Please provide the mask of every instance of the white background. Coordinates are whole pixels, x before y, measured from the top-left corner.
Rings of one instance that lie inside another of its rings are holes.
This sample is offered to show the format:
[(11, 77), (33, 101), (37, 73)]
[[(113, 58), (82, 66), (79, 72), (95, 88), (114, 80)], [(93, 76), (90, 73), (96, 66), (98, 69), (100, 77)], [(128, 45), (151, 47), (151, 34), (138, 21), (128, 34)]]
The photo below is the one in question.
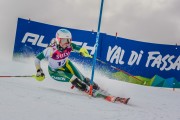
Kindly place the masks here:
[[(113, 35), (118, 31), (118, 36), (135, 40), (149, 42), (165, 44), (170, 44), (175, 45), (176, 43), (180, 44), (180, 8), (180, 0), (117, 0), (104, 0), (104, 8), (103, 12), (102, 21), (101, 31)], [(95, 32), (97, 29), (100, 5), (100, 0), (0, 0), (0, 53), (8, 54), (12, 54), (15, 36), (17, 19), (19, 17), (27, 19), (30, 18), (33, 20), (59, 26), (69, 27), (74, 28), (91, 31), (93, 29)]]

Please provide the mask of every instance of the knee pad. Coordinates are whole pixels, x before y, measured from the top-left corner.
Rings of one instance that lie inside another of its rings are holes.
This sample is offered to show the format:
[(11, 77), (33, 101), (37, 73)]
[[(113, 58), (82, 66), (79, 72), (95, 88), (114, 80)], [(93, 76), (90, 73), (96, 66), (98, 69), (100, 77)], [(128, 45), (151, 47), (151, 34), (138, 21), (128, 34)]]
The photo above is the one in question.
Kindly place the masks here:
[(71, 82), (76, 88), (77, 88), (82, 91), (86, 91), (87, 89), (87, 88), (86, 84), (82, 82), (77, 78), (75, 79)]

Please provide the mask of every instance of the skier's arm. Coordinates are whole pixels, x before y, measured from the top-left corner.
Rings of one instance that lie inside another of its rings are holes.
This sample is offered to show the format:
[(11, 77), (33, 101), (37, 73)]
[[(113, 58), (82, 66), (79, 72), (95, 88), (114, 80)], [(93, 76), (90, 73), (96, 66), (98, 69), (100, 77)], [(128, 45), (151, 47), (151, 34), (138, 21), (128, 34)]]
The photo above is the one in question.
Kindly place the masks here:
[(73, 51), (78, 52), (80, 51), (81, 47), (80, 46), (73, 43), (71, 43), (71, 47), (73, 48)]
[(81, 47), (73, 43), (71, 43), (71, 45), (73, 49), (73, 51), (80, 53), (81, 55), (85, 57), (89, 57), (92, 58), (92, 57), (89, 53), (86, 48)]
[(36, 80), (41, 81), (43, 81), (45, 78), (45, 74), (44, 74), (42, 69), (41, 68), (40, 61), (46, 57), (44, 56), (43, 52), (42, 52), (36, 56), (35, 61), (35, 65), (37, 73), (36, 74)]
[(50, 57), (52, 53), (52, 48), (50, 47), (48, 47), (45, 49), (40, 53), (36, 56), (35, 60), (35, 64), (36, 70), (41, 69), (41, 67), (40, 63), (42, 59)]
[(42, 52), (37, 55), (35, 59), (35, 65), (37, 72), (36, 76), (36, 80), (41, 81), (45, 79), (45, 74), (44, 74), (40, 64), (41, 60), (49, 56), (51, 52), (51, 48), (49, 47), (47, 48)]
[(44, 56), (43, 52), (42, 52), (38, 54), (35, 59), (35, 64), (36, 70), (41, 69), (40, 61), (46, 57)]

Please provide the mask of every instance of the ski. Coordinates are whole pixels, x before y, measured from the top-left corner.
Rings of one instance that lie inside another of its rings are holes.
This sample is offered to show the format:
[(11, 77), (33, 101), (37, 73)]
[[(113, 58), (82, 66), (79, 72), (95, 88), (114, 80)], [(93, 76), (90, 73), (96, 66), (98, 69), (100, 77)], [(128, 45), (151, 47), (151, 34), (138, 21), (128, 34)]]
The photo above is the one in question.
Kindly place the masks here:
[(119, 97), (113, 96), (106, 91), (101, 89), (97, 90), (93, 90), (93, 97), (98, 98), (102, 98), (106, 100), (107, 101), (114, 103), (119, 103), (128, 104), (129, 100), (131, 99), (129, 98)]
[(113, 96), (109, 95), (111, 96), (106, 96), (105, 99), (106, 100), (113, 103), (120, 103), (127, 104), (129, 102), (130, 98), (117, 97)]
[(123, 98), (117, 97), (115, 100), (115, 102), (120, 102), (121, 103), (128, 104), (128, 103), (130, 99), (131, 98)]
[[(93, 89), (92, 93), (93, 91), (92, 97), (98, 98), (102, 98), (106, 100), (107, 101), (114, 103), (119, 103), (128, 104), (128, 103), (130, 99), (131, 98), (117, 97), (113, 96), (106, 91), (100, 88), (97, 90)], [(85, 95), (89, 95), (89, 90), (85, 91), (78, 90), (81, 92), (85, 94)], [(74, 89), (74, 85), (72, 85), (71, 89)]]

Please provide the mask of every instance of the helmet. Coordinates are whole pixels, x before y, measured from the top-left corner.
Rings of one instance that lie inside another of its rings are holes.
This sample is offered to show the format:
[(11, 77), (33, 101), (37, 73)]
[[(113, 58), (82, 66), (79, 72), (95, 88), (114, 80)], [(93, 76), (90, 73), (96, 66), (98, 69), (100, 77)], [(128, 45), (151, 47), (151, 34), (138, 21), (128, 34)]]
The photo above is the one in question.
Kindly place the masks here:
[(65, 38), (70, 38), (71, 40), (72, 37), (71, 32), (69, 30), (65, 29), (59, 29), (56, 33), (56, 37)]
[(56, 33), (56, 44), (59, 45), (61, 44), (59, 43), (66, 44), (70, 44), (71, 42), (72, 36), (70, 31), (66, 29), (59, 29)]

